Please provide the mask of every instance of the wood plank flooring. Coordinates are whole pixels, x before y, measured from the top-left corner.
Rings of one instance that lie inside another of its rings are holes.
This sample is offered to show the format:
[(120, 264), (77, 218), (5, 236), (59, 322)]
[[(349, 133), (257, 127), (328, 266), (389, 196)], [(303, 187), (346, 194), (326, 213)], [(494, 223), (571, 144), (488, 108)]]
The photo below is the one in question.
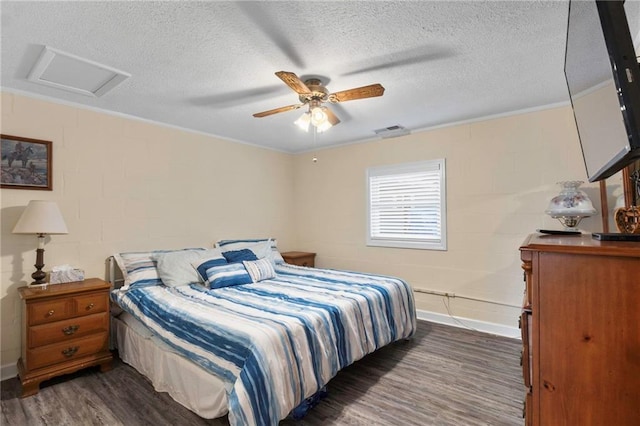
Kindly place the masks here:
[[(418, 330), (413, 340), (394, 343), (342, 370), (328, 385), (329, 396), (323, 400), (300, 421), (285, 419), (280, 426), (327, 425), (430, 425), (444, 426), (477, 425), (522, 425), (522, 402), (524, 393), (519, 362), (521, 343), (517, 340), (426, 322), (419, 321)], [(131, 367), (118, 360), (111, 371), (103, 374), (96, 369), (90, 369), (43, 383), (37, 396), (19, 399), (20, 386), (17, 378), (1, 382), (2, 425), (115, 425), (228, 425), (227, 418), (210, 420), (201, 418), (175, 402), (165, 393), (155, 392), (151, 384)]]

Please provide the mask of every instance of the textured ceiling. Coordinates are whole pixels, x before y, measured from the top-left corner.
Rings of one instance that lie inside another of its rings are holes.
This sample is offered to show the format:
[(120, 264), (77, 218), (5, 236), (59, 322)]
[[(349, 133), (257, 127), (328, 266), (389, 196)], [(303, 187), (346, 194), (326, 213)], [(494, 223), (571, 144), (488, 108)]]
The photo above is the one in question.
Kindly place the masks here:
[[(358, 1), (222, 2), (0, 2), (2, 23), (1, 82), (3, 89), (42, 96), (182, 127), (229, 139), (290, 152), (377, 138), (374, 130), (399, 124), (413, 131), (444, 124), (569, 101), (563, 69), (568, 2), (564, 1), (366, 2)], [(386, 89), (384, 96), (328, 105), (343, 122), (314, 139), (293, 125), (303, 110), (291, 111), (263, 118), (251, 117), (256, 112), (298, 103), (297, 95), (273, 74), (283, 69), (301, 76), (320, 76), (333, 92), (380, 82)], [(25, 78), (45, 45), (128, 72), (133, 76), (101, 98), (93, 98), (35, 84)]]

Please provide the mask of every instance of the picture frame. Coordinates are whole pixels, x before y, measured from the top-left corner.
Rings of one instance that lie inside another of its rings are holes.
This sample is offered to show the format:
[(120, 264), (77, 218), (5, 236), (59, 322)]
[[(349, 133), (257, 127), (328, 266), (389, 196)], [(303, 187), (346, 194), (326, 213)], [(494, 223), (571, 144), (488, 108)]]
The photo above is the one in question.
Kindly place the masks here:
[(52, 142), (48, 141), (9, 135), (0, 134), (0, 151), (1, 155), (0, 168), (1, 174), (0, 187), (10, 189), (45, 190), (52, 190)]

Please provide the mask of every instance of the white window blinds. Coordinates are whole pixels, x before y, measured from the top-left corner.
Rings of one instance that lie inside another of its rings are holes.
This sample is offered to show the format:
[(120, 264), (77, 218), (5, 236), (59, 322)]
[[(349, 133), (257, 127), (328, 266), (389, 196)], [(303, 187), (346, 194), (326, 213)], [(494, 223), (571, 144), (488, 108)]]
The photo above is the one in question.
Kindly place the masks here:
[(446, 245), (444, 159), (416, 163), (370, 168), (367, 173), (369, 203), (368, 234), (367, 245), (395, 247), (446, 250)]

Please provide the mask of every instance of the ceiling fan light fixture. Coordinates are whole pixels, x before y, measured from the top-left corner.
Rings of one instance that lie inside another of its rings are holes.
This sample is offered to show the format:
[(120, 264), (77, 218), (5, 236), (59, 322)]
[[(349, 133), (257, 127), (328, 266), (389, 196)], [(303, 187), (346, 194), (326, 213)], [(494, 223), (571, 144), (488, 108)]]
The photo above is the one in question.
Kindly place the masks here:
[(333, 123), (332, 125), (328, 120), (316, 126), (317, 131), (321, 133), (333, 127)]
[(327, 114), (324, 109), (326, 108), (324, 107), (316, 106), (318, 107), (313, 107), (310, 109), (311, 117), (311, 122), (314, 126), (318, 127), (322, 125), (327, 122)]
[(311, 116), (310, 112), (305, 112), (293, 123), (296, 125), (301, 129), (305, 131), (306, 132), (308, 132), (310, 123), (311, 123)]

